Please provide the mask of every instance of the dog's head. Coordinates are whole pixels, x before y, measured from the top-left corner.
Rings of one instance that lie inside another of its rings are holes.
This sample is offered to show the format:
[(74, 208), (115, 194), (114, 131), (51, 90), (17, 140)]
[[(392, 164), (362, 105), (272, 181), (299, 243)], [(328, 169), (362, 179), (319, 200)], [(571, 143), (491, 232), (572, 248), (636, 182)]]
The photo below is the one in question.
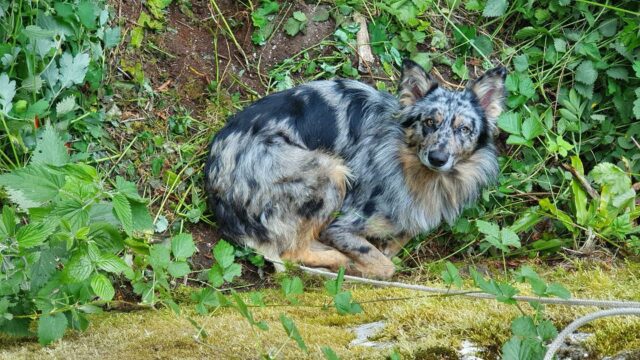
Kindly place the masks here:
[(441, 172), (449, 172), (459, 163), (467, 159), (475, 152), (482, 148), (493, 144), (493, 136), (497, 132), (496, 121), (503, 108), (505, 68), (499, 67), (490, 70), (467, 86), (463, 91), (451, 91), (442, 87), (427, 74), (421, 66), (410, 60), (404, 60), (403, 65), (401, 82), (399, 86), (399, 97), (402, 108), (401, 120), (407, 131), (407, 136), (410, 146), (416, 149), (418, 158), (424, 165), (433, 170)]

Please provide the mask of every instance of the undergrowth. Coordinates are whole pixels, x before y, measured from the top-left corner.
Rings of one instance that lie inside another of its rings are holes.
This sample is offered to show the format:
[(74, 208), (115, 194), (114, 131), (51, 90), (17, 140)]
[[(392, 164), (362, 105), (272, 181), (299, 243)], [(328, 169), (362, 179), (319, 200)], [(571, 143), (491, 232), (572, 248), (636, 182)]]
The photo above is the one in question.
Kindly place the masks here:
[[(294, 9), (290, 3), (265, 0), (244, 3), (251, 26), (250, 40), (258, 50), (282, 31), (290, 38), (304, 35), (311, 23), (334, 22), (332, 35), (262, 72), (250, 59), (235, 35), (246, 23), (225, 15), (216, 0), (208, 1), (216, 26), (211, 32), (228, 40), (243, 71), (257, 73), (262, 90), (241, 83), (240, 76), (218, 68), (210, 81), (206, 101), (224, 117), (258, 96), (295, 86), (299, 82), (340, 76), (365, 80), (383, 91), (393, 91), (398, 65), (405, 56), (417, 61), (447, 86), (456, 87), (499, 63), (508, 67), (506, 108), (498, 121), (501, 175), (497, 186), (484, 191), (478, 205), (436, 234), (418, 238), (406, 249), (401, 262), (442, 239), (458, 247), (451, 255), (479, 256), (500, 259), (503, 269), (501, 280), (487, 279), (472, 269), (469, 277), (476, 287), (515, 307), (516, 282), (528, 283), (536, 297), (570, 297), (560, 283), (547, 284), (530, 266), (509, 271), (509, 260), (520, 257), (562, 258), (574, 253), (589, 255), (599, 248), (635, 260), (640, 253), (637, 200), (640, 172), (640, 15), (637, 1), (597, 2), (582, 0), (429, 0), (335, 0), (306, 12)], [(136, 134), (124, 150), (119, 151), (106, 131), (122, 115), (111, 101), (115, 91), (136, 95), (131, 104), (165, 100), (146, 77), (141, 62), (109, 64), (109, 51), (122, 48), (123, 32), (103, 0), (0, 0), (0, 205), (0, 331), (16, 336), (36, 336), (44, 346), (62, 337), (68, 328), (86, 330), (88, 314), (99, 312), (105, 304), (116, 301), (124, 289), (131, 288), (138, 302), (150, 307), (161, 305), (181, 313), (174, 291), (180, 282), (203, 285), (191, 297), (199, 314), (211, 314), (221, 307), (233, 308), (249, 322), (259, 345), (268, 323), (254, 317), (252, 308), (266, 306), (261, 292), (239, 293), (231, 285), (242, 273), (238, 255), (262, 267), (264, 259), (220, 240), (211, 252), (213, 267), (194, 273), (191, 258), (197, 249), (185, 225), (206, 220), (200, 170), (212, 126), (180, 106), (166, 120), (167, 134), (148, 129)], [(532, 302), (532, 314), (523, 310), (511, 325), (513, 337), (502, 346), (503, 359), (539, 359), (557, 331), (539, 303)], [(150, 0), (127, 34), (125, 51), (165, 53), (149, 40), (148, 35), (166, 30), (166, 11), (172, 0)], [(325, 281), (326, 309), (345, 316), (367, 310), (342, 287), (342, 272), (337, 279)], [(260, 357), (276, 358), (290, 341), (306, 352), (308, 347), (294, 323), (284, 310), (279, 319), (287, 337), (275, 352), (262, 345)], [(297, 307), (305, 285), (304, 279), (290, 273), (280, 279), (282, 303)], [(376, 64), (362, 64), (358, 55), (359, 15), (365, 18)], [(459, 288), (463, 282), (457, 267), (442, 261), (444, 283)], [(212, 331), (190, 317), (197, 341), (204, 341)], [(125, 81), (113, 83), (105, 80), (115, 68), (127, 75)], [(149, 168), (148, 177), (138, 178), (136, 158)], [(192, 16), (189, 2), (178, 1), (173, 5)], [(322, 349), (328, 360), (337, 358), (331, 347)], [(420, 269), (404, 267), (406, 273)]]

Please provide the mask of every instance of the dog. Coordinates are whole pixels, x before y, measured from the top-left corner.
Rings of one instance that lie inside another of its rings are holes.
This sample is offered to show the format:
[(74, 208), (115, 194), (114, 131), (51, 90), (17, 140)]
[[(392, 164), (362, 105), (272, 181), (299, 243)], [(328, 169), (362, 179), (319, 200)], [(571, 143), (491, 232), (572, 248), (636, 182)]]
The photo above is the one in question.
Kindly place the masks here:
[(503, 108), (505, 68), (498, 67), (488, 71), (461, 91), (448, 90), (432, 79), (421, 66), (406, 59), (402, 65), (397, 97), (357, 81), (344, 79), (315, 81), (266, 96), (234, 115), (213, 139), (205, 168), (206, 188), (209, 204), (224, 237), (254, 249), (269, 259), (294, 261), (309, 266), (335, 270), (343, 266), (348, 274), (385, 279), (394, 275), (395, 267), (391, 260), (413, 236), (432, 230), (444, 221), (452, 224), (466, 206), (474, 202), (484, 188), (494, 182), (499, 171), (494, 137), (497, 132), (496, 121)]

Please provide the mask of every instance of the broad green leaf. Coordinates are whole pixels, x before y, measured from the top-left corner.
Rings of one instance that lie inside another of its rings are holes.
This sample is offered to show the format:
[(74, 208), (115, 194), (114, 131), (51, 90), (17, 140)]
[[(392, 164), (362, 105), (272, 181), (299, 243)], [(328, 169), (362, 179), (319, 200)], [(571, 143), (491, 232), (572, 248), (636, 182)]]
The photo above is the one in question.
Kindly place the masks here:
[(506, 246), (510, 246), (512, 247), (519, 248), (521, 247), (521, 243), (519, 238), (517, 234), (510, 229), (508, 228), (503, 228), (500, 233), (500, 235), (501, 243)]
[(116, 216), (120, 221), (125, 232), (129, 235), (131, 235), (133, 231), (133, 217), (132, 213), (131, 206), (128, 199), (122, 194), (118, 193), (112, 197), (113, 205), (113, 210)]
[(69, 95), (56, 104), (56, 112), (58, 116), (61, 116), (66, 114), (69, 113), (77, 108), (77, 106), (74, 95)]
[(104, 33), (104, 45), (105, 49), (108, 49), (116, 47), (120, 42), (121, 40), (121, 28), (118, 26), (115, 27), (106, 29)]
[(62, 54), (59, 62), (60, 80), (62, 88), (66, 88), (76, 84), (78, 85), (83, 83), (89, 66), (90, 58), (88, 54), (84, 53), (79, 53), (74, 57), (68, 51)]
[(167, 269), (170, 275), (177, 278), (178, 277), (182, 277), (188, 275), (191, 271), (191, 270), (188, 264), (184, 261), (180, 261), (178, 262), (171, 262), (168, 267)]
[(241, 275), (242, 271), (242, 269), (241, 265), (237, 263), (234, 263), (224, 269), (224, 273), (223, 278), (225, 281), (229, 282), (233, 281), (234, 278)]
[[(576, 219), (578, 224), (582, 225), (586, 225), (588, 215), (587, 202), (588, 201), (586, 192), (583, 189), (579, 181), (572, 179), (571, 183), (571, 187), (573, 195), (573, 200), (574, 206), (576, 213)], [(584, 171), (582, 162), (578, 156), (572, 156), (571, 159), (572, 165), (579, 175), (584, 175)]]
[(529, 65), (528, 62), (528, 58), (526, 54), (522, 54), (515, 57), (514, 58), (513, 62), (515, 70), (519, 72), (523, 72), (527, 71)]
[(281, 287), (284, 295), (289, 301), (293, 303), (297, 303), (297, 299), (295, 295), (303, 294), (303, 284), (301, 279), (298, 276), (291, 278), (288, 277), (283, 279), (281, 283)]
[(536, 118), (530, 116), (525, 119), (522, 124), (522, 129), (521, 129), (523, 137), (527, 140), (532, 140), (541, 135), (544, 134), (544, 128), (541, 122)]
[(474, 46), (474, 51), (480, 56), (488, 57), (492, 54), (493, 50), (493, 43), (490, 37), (485, 35), (481, 35), (473, 39), (472, 42)]
[(100, 259), (96, 262), (96, 266), (100, 269), (106, 271), (110, 273), (119, 274), (129, 269), (129, 266), (125, 263), (123, 259), (114, 254), (101, 254)]
[(341, 360), (332, 348), (325, 346), (321, 348), (321, 349), (324, 355), (327, 360)]
[(361, 306), (357, 303), (351, 300), (352, 295), (351, 292), (343, 291), (334, 296), (334, 304), (337, 311), (340, 315), (352, 314), (356, 314), (362, 312)]
[(68, 261), (64, 268), (63, 272), (63, 276), (67, 283), (76, 283), (81, 282), (89, 278), (94, 269), (90, 258), (88, 254), (84, 252), (78, 252)]
[(566, 51), (567, 44), (565, 40), (561, 38), (555, 38), (554, 41), (554, 47), (557, 52), (561, 53), (565, 53)]
[(64, 314), (60, 313), (42, 315), (38, 320), (38, 340), (41, 345), (47, 345), (63, 337), (66, 329), (68, 325), (67, 319)]
[(4, 236), (4, 237), (13, 236), (16, 231), (16, 225), (18, 222), (14, 209), (7, 205), (2, 206), (2, 217), (0, 223), (0, 238)]
[(324, 7), (320, 7), (319, 5), (314, 13), (312, 20), (316, 22), (323, 22), (328, 20), (330, 16), (330, 15), (329, 11)]
[(213, 250), (213, 254), (215, 259), (220, 265), (223, 269), (228, 267), (234, 262), (235, 258), (234, 252), (235, 251), (232, 245), (221, 239), (216, 245)]
[(516, 135), (521, 135), (521, 122), (519, 113), (511, 112), (504, 112), (498, 117), (497, 124), (499, 128), (508, 133)]
[(208, 272), (208, 280), (212, 287), (218, 288), (224, 284), (224, 279), (223, 277), (224, 273), (224, 269), (221, 268), (220, 264), (216, 263), (215, 263)]
[(498, 225), (494, 223), (490, 223), (482, 220), (476, 220), (476, 225), (479, 231), (484, 234), (498, 238), (500, 237), (500, 229)]
[(546, 294), (549, 296), (553, 296), (564, 299), (568, 299), (571, 297), (571, 293), (564, 287), (561, 285), (557, 283), (552, 283), (547, 286)]
[(303, 22), (307, 21), (307, 18), (304, 12), (299, 11), (295, 11), (293, 14), (293, 18), (301, 22)]
[(552, 322), (548, 320), (543, 320), (537, 327), (537, 333), (540, 338), (545, 342), (550, 341), (556, 338), (558, 334), (558, 332), (556, 328)]
[(513, 320), (511, 324), (511, 330), (514, 335), (525, 338), (529, 337), (530, 338), (535, 338), (537, 335), (537, 330), (532, 318), (528, 316), (522, 316)]
[(463, 284), (462, 279), (456, 266), (451, 263), (448, 260), (445, 264), (445, 270), (441, 271), (441, 276), (446, 285), (450, 286), (454, 285), (458, 288), (461, 288)]
[(37, 143), (34, 153), (31, 160), (31, 164), (62, 166), (69, 162), (69, 156), (64, 143), (60, 138), (55, 129), (51, 126), (46, 126), (44, 130), (40, 136), (38, 136)]
[(0, 175), (0, 185), (4, 186), (11, 200), (20, 207), (26, 209), (38, 207), (55, 198), (64, 185), (65, 181), (64, 177), (59, 175), (54, 174), (44, 166), (38, 165), (30, 165), (26, 167), (14, 170), (12, 172)]
[(91, 283), (91, 287), (97, 296), (99, 296), (102, 300), (107, 301), (111, 301), (115, 295), (115, 291), (110, 281), (106, 276), (102, 274), (97, 273), (92, 276), (90, 283)]
[(49, 224), (36, 224), (32, 223), (24, 226), (17, 230), (16, 239), (21, 249), (28, 249), (40, 245), (53, 233), (55, 229), (55, 225)]
[(10, 81), (9, 76), (5, 73), (0, 74), (0, 110), (3, 114), (8, 115), (12, 108), (12, 101), (16, 93), (16, 81)]
[(177, 259), (181, 260), (185, 260), (192, 256), (196, 249), (191, 235), (186, 233), (182, 233), (173, 237), (171, 243), (172, 250), (173, 256)]
[(508, 5), (508, 0), (488, 0), (483, 11), (482, 15), (485, 17), (498, 17), (504, 15), (507, 9)]
[(289, 18), (285, 24), (284, 24), (283, 28), (287, 35), (291, 36), (295, 36), (297, 33), (301, 31), (302, 27), (302, 23), (297, 20), (293, 18)]
[(89, 29), (96, 29), (96, 20), (97, 18), (96, 7), (93, 1), (88, 0), (84, 0), (79, 3), (77, 13), (79, 19), (82, 25)]
[(575, 77), (577, 81), (582, 83), (586, 85), (590, 85), (594, 84), (596, 80), (598, 75), (597, 71), (594, 67), (592, 60), (583, 60), (577, 68), (575, 72)]
[(159, 244), (155, 244), (150, 247), (149, 252), (149, 261), (152, 266), (156, 269), (160, 270), (161, 269), (165, 269), (169, 266), (170, 262), (170, 249), (163, 245)]
[(612, 67), (607, 70), (606, 72), (608, 76), (614, 79), (626, 81), (625, 82), (629, 81), (628, 80), (628, 71), (625, 67), (619, 66), (615, 66), (617, 67)]
[(280, 314), (280, 320), (282, 324), (285, 331), (289, 338), (295, 340), (298, 345), (298, 347), (306, 352), (308, 351), (307, 347), (298, 330), (294, 322), (284, 314)]
[(341, 289), (344, 279), (345, 270), (344, 267), (340, 267), (338, 271), (336, 279), (334, 279), (326, 280), (324, 284), (326, 289), (329, 294), (329, 295), (334, 296), (338, 294)]

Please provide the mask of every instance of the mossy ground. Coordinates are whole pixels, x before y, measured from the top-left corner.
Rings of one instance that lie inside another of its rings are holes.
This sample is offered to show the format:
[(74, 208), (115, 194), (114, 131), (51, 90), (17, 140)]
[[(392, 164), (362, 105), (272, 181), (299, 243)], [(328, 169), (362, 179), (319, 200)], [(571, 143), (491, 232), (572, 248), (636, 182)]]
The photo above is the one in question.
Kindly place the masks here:
[[(324, 308), (329, 298), (319, 287), (308, 288), (300, 298), (300, 306), (276, 305), (286, 303), (276, 289), (265, 290), (265, 303), (274, 305), (263, 308), (252, 308), (255, 319), (268, 321), (270, 330), (266, 331), (251, 328), (246, 320), (234, 309), (219, 309), (206, 316), (197, 315), (190, 305), (184, 304), (182, 315), (176, 315), (167, 309), (125, 313), (111, 312), (92, 316), (91, 326), (86, 332), (69, 334), (63, 340), (44, 348), (32, 340), (20, 340), (0, 338), (0, 359), (31, 359), (35, 358), (76, 359), (98, 358), (104, 359), (174, 359), (227, 358), (257, 358), (265, 351), (287, 359), (310, 358), (323, 358), (321, 347), (330, 346), (343, 359), (361, 358), (384, 359), (391, 351), (348, 345), (355, 337), (351, 328), (360, 324), (381, 320), (387, 325), (373, 340), (393, 343), (393, 347), (405, 358), (444, 359), (454, 358), (463, 340), (469, 340), (485, 349), (484, 359), (495, 359), (501, 345), (510, 337), (509, 324), (519, 313), (516, 307), (502, 304), (492, 300), (478, 300), (459, 297), (433, 297), (423, 293), (391, 288), (376, 288), (353, 284), (348, 285), (355, 299), (363, 304), (364, 313), (356, 315), (339, 316), (332, 307)], [(614, 265), (579, 261), (568, 266), (542, 267), (539, 272), (549, 281), (560, 281), (571, 291), (574, 297), (590, 298), (640, 300), (640, 265), (636, 263), (622, 263)], [(597, 321), (579, 330), (596, 334), (584, 344), (594, 360), (623, 351), (640, 349), (640, 318), (616, 317)], [(558, 306), (547, 306), (545, 311), (560, 329), (577, 317), (595, 309)], [(302, 353), (293, 341), (287, 338), (279, 322), (279, 315), (284, 312), (294, 320), (309, 349), (309, 354)], [(192, 319), (203, 326), (209, 337), (196, 341), (194, 337), (197, 331), (187, 318)], [(443, 286), (437, 280), (423, 283), (433, 286)], [(526, 311), (532, 310), (526, 305), (522, 307)]]

